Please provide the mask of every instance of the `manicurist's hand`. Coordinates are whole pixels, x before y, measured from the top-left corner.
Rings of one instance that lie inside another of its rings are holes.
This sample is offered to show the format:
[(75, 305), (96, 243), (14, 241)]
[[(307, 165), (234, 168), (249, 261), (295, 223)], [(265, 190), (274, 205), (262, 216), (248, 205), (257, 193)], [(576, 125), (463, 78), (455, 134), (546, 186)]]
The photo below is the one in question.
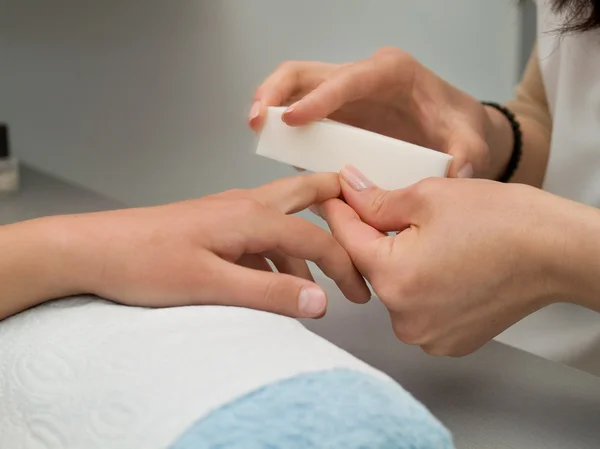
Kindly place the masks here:
[[(305, 260), (313, 261), (336, 282), (347, 298), (358, 303), (369, 300), (369, 290), (344, 249), (326, 230), (291, 214), (341, 194), (338, 174), (327, 173), (283, 179), (252, 190), (238, 190), (162, 206), (69, 216), (52, 217), (0, 227), (0, 246), (4, 255), (0, 260), (0, 319), (47, 300), (68, 295), (90, 293), (127, 305), (159, 307), (212, 304), (248, 307), (298, 317), (319, 317), (326, 311), (327, 295), (312, 279)], [(267, 258), (277, 267), (277, 273), (271, 270)]]
[[(585, 243), (567, 244), (568, 239), (580, 238), (587, 222), (596, 222), (596, 237), (598, 233), (599, 214), (581, 213), (584, 207), (530, 187), (504, 184), (482, 180), (429, 179), (402, 190), (386, 191), (379, 189), (352, 167), (347, 167), (341, 173), (344, 202), (338, 199), (329, 200), (320, 207), (322, 216), (328, 221), (334, 235), (348, 252), (359, 270), (370, 282), (375, 292), (389, 310), (395, 333), (404, 342), (420, 346), (429, 353), (439, 355), (465, 355), (475, 350), (514, 323), (540, 308), (573, 295), (577, 288), (571, 280), (575, 265), (581, 265)], [(575, 223), (578, 231), (569, 232)], [(597, 284), (596, 276), (588, 275)]]
[[(342, 65), (313, 62), (291, 61), (283, 63), (257, 88), (249, 117), (250, 126), (257, 132), (262, 127), (267, 106), (291, 105), (282, 118), (289, 125), (302, 125), (327, 117), (382, 134), (448, 153), (455, 156), (449, 172), (450, 177), (495, 177), (504, 169), (512, 148), (512, 132), (508, 123), (497, 111), (484, 107), (468, 94), (451, 85), (425, 67), (409, 54), (397, 48), (383, 48), (367, 59)], [(490, 145), (500, 148), (490, 153)]]

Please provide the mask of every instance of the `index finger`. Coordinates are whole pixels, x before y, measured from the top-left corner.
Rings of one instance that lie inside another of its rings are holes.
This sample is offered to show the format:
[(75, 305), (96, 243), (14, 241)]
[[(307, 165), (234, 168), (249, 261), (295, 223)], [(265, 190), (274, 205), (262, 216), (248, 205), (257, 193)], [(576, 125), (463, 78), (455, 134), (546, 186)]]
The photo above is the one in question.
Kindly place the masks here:
[(325, 73), (331, 69), (332, 65), (327, 63), (306, 61), (289, 61), (280, 65), (259, 87), (256, 91), (254, 98), (255, 101), (259, 101), (266, 106), (281, 106), (290, 98), (299, 91), (310, 91), (320, 84), (325, 78)]
[(266, 108), (270, 106), (282, 106), (288, 104), (297, 94), (304, 94), (311, 91), (324, 81), (326, 73), (333, 67), (329, 64), (318, 62), (289, 61), (282, 64), (257, 88), (254, 97), (254, 101), (250, 115), (250, 125), (256, 132), (260, 129), (266, 113)]
[(357, 213), (348, 205), (341, 200), (337, 199), (333, 199), (324, 203), (321, 208), (322, 217), (327, 221), (333, 235), (343, 248), (347, 251), (357, 268), (367, 279), (371, 278), (373, 270), (376, 269), (373, 259), (377, 254), (377, 246), (381, 239), (393, 239), (362, 221)]
[(396, 49), (394, 50), (377, 52), (373, 57), (341, 66), (325, 81), (299, 101), (292, 105), (284, 115), (285, 122), (291, 126), (302, 125), (312, 121), (324, 119), (348, 103), (367, 98), (376, 98), (381, 95), (387, 96), (398, 95), (410, 88), (413, 70), (410, 57), (403, 52)]
[(315, 224), (294, 216), (287, 216), (271, 209), (267, 208), (247, 217), (243, 231), (243, 252), (253, 254), (263, 254), (268, 251), (276, 250), (293, 258), (312, 261), (330, 278), (334, 280), (346, 297), (354, 302), (361, 303), (368, 301), (370, 293), (362, 277), (357, 271), (349, 255), (330, 233)]
[(305, 209), (314, 204), (321, 203), (333, 198), (338, 198), (341, 193), (339, 178), (338, 173), (318, 173), (314, 174), (304, 174), (280, 179), (248, 191), (249, 196), (267, 206), (286, 214), (292, 214)]

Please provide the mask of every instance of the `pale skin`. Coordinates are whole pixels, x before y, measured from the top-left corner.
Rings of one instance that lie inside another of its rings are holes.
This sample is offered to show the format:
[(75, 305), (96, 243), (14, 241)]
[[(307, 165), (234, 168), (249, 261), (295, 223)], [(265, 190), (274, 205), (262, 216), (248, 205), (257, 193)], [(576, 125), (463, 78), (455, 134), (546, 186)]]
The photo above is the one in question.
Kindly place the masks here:
[[(340, 65), (299, 61), (282, 64), (257, 89), (248, 122), (256, 132), (261, 128), (266, 106), (291, 105), (282, 119), (293, 127), (327, 117), (454, 155), (448, 179), (429, 179), (401, 191), (382, 191), (351, 166), (341, 171), (343, 199), (332, 199), (320, 205), (320, 214), (327, 220), (335, 236), (388, 309), (396, 336), (406, 343), (419, 345), (429, 354), (459, 356), (469, 354), (522, 318), (551, 303), (570, 301), (600, 312), (600, 211), (538, 190), (544, 178), (550, 145), (551, 122), (548, 113), (537, 105), (545, 101), (543, 91), (528, 88), (537, 72), (534, 53), (516, 99), (510, 105), (520, 121), (523, 134), (523, 158), (511, 185), (472, 177), (495, 179), (505, 170), (513, 148), (513, 132), (507, 119), (495, 109), (482, 106), (478, 101), (438, 77), (401, 49), (385, 48), (366, 60)], [(381, 233), (398, 231), (394, 237)]]
[[(163, 206), (77, 215), (48, 217), (0, 227), (0, 320), (48, 300), (80, 294), (94, 294), (126, 305), (156, 307), (211, 304), (246, 307), (297, 317), (317, 318), (326, 313), (327, 295), (313, 280), (305, 260), (313, 261), (334, 280), (348, 299), (359, 303), (368, 301), (370, 294), (362, 276), (357, 272), (347, 253), (330, 233), (311, 223), (291, 215), (310, 206), (339, 196), (341, 192), (338, 174), (325, 173), (283, 179), (252, 190), (235, 190), (198, 199)], [(277, 269), (274, 273), (266, 260), (271, 260)]]
[[(78, 294), (95, 294), (126, 305), (157, 307), (215, 304), (249, 307), (297, 317), (321, 317), (326, 311), (326, 295), (312, 280), (304, 260), (313, 260), (335, 281), (349, 299), (365, 303), (370, 295), (361, 275), (368, 279), (389, 310), (397, 337), (436, 355), (462, 355), (470, 353), (513, 323), (537, 309), (557, 301), (570, 301), (600, 311), (599, 253), (600, 249), (600, 211), (519, 184), (507, 185), (468, 177), (496, 178), (506, 166), (512, 147), (512, 132), (504, 116), (448, 84), (400, 50), (386, 48), (367, 60), (341, 66), (318, 63), (289, 63), (282, 66), (258, 89), (250, 115), (250, 125), (258, 131), (266, 106), (295, 103), (284, 118), (295, 126), (328, 116), (398, 138), (409, 140), (454, 155), (449, 177), (465, 179), (427, 180), (404, 190), (385, 193), (349, 166), (338, 174), (324, 174), (291, 178), (248, 191), (231, 191), (201, 199), (152, 208), (46, 218), (0, 227), (0, 320), (48, 300)], [(546, 116), (522, 101), (515, 108), (524, 132), (523, 162), (514, 180), (536, 186), (542, 185), (551, 137)], [(317, 204), (336, 237), (289, 214)], [(272, 272), (265, 259), (273, 260), (278, 272)], [(382, 231), (399, 231), (396, 237), (385, 236)]]

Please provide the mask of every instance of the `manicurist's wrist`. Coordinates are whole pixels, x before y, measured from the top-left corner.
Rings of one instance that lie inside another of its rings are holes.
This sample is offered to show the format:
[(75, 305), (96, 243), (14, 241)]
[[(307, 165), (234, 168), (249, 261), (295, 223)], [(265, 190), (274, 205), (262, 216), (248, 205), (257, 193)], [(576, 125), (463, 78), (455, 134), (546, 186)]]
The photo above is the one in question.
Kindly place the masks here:
[(514, 147), (514, 134), (510, 123), (504, 115), (496, 109), (490, 106), (483, 106), (486, 114), (485, 127), (485, 137), (489, 148), (490, 156), (490, 163), (488, 171), (484, 175), (485, 179), (498, 180), (506, 170)]

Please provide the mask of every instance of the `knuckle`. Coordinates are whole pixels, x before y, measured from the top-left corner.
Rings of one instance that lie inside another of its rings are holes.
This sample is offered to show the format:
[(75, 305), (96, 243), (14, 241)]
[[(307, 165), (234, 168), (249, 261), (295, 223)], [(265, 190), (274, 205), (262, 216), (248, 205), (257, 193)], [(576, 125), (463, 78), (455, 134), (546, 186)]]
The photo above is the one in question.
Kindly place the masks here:
[(319, 186), (317, 182), (318, 174), (304, 173), (295, 176), (290, 179), (292, 190), (307, 193), (314, 194), (318, 192), (318, 188)]
[(398, 59), (401, 58), (405, 58), (408, 56), (407, 52), (397, 47), (391, 46), (384, 46), (377, 50), (374, 55), (376, 57), (394, 58)]
[(396, 47), (390, 46), (384, 46), (375, 52), (374, 57), (379, 58), (387, 62), (399, 70), (406, 71), (411, 71), (413, 67), (417, 62), (415, 58), (411, 54), (404, 50)]
[(280, 300), (282, 296), (281, 294), (282, 292), (281, 283), (274, 278), (266, 284), (262, 300), (260, 306), (260, 308), (266, 311), (275, 312), (282, 312), (282, 307)]
[(294, 60), (288, 60), (279, 64), (276, 70), (277, 72), (281, 72), (292, 73), (298, 71), (299, 68), (301, 64), (301, 62)]
[(449, 355), (448, 353), (448, 349), (445, 347), (441, 345), (437, 344), (433, 344), (421, 345), (421, 349), (427, 354), (431, 356), (438, 357), (444, 357)]
[(463, 345), (454, 343), (443, 343), (435, 342), (430, 344), (425, 344), (421, 346), (422, 350), (429, 355), (437, 357), (446, 357), (459, 358), (464, 357), (472, 353), (474, 349), (468, 346)]
[(338, 173), (320, 173), (312, 174), (304, 173), (290, 178), (290, 191), (294, 193), (293, 197), (299, 197), (308, 202), (314, 202), (323, 201), (338, 196), (340, 191)]
[(385, 210), (386, 206), (386, 196), (384, 192), (381, 192), (373, 196), (371, 203), (371, 210), (374, 215), (377, 216), (381, 215)]
[(423, 291), (422, 287), (423, 283), (422, 278), (416, 270), (411, 270), (407, 268), (399, 278), (398, 273), (389, 273), (387, 280), (377, 283), (373, 283), (373, 287), (377, 294), (384, 304), (393, 305), (395, 309), (401, 309), (407, 311), (412, 310), (417, 298), (422, 296)]
[(247, 191), (243, 189), (235, 188), (237, 189), (231, 189), (224, 192), (212, 195), (212, 197), (219, 198), (229, 198), (227, 199), (239, 198), (243, 197), (247, 195)]
[(376, 277), (372, 282), (372, 286), (377, 296), (386, 306), (390, 306), (392, 304), (396, 302), (399, 296), (397, 287), (395, 283), (389, 281), (378, 281)]
[(447, 356), (450, 357), (457, 358), (461, 358), (469, 355), (474, 351), (468, 348), (457, 347), (455, 348), (450, 348), (447, 352)]
[(252, 198), (238, 198), (235, 202), (235, 209), (240, 216), (247, 217), (260, 214), (267, 208), (262, 203)]
[(442, 179), (438, 178), (430, 177), (431, 178), (426, 178), (419, 181), (410, 187), (408, 189), (408, 194), (414, 199), (420, 202), (427, 200), (441, 190)]
[(394, 333), (399, 340), (410, 345), (423, 345), (427, 341), (426, 336), (426, 328), (417, 321), (411, 318), (412, 319), (396, 320), (393, 324)]
[(369, 211), (369, 216), (367, 217), (376, 227), (382, 224), (382, 222), (388, 214), (388, 210), (390, 206), (389, 196), (386, 191), (380, 191), (372, 197), (370, 206)]

